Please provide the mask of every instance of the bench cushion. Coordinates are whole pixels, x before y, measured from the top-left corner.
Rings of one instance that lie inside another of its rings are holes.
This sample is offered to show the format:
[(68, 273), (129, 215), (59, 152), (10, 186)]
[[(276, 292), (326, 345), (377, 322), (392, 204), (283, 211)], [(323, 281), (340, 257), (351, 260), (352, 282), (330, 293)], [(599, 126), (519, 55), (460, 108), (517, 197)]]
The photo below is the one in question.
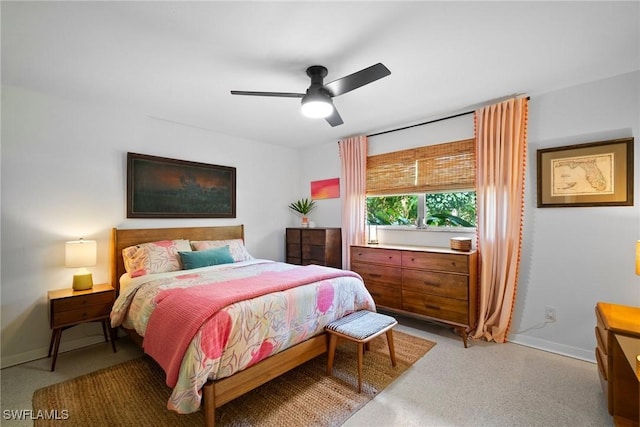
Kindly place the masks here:
[(396, 318), (378, 313), (363, 310), (358, 311), (332, 322), (326, 326), (326, 330), (331, 330), (356, 339), (362, 340), (380, 331), (388, 326), (396, 323)]

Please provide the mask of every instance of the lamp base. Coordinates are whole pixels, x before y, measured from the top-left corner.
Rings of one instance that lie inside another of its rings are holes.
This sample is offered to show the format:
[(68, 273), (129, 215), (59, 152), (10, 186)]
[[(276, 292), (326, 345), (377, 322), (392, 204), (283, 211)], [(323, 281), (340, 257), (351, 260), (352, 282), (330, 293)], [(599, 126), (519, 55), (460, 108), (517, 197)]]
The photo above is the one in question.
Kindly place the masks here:
[(78, 273), (73, 276), (73, 283), (72, 287), (74, 291), (78, 291), (91, 289), (93, 287), (92, 274), (87, 272), (88, 273)]

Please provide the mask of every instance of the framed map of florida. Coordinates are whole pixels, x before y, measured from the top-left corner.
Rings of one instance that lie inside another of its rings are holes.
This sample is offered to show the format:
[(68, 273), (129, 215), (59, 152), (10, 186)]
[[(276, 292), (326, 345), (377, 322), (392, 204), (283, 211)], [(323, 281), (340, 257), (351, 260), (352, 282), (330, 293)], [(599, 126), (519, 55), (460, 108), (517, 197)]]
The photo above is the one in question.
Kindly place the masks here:
[(633, 206), (633, 155), (634, 138), (619, 139), (537, 150), (537, 207), (625, 206)]

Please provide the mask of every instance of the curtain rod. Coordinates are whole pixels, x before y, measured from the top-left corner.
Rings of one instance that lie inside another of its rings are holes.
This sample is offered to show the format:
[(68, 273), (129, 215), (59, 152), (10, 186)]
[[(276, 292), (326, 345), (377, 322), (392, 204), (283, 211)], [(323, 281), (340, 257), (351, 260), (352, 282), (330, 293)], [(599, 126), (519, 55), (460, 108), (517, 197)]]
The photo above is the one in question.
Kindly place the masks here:
[[(381, 135), (398, 131), (405, 130), (411, 128), (425, 125), (430, 124), (441, 121), (455, 118), (463, 116), (474, 113), (475, 109), (470, 111), (468, 111), (441, 118), (431, 120), (424, 122), (403, 127), (389, 130), (367, 135), (369, 137)], [(525, 99), (530, 100), (529, 96)]]

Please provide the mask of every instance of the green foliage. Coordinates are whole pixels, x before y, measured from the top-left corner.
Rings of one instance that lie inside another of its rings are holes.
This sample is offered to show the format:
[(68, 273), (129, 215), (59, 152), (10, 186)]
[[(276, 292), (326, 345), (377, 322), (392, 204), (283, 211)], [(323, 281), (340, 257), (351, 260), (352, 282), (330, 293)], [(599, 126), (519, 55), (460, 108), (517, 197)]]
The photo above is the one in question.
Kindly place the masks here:
[(476, 216), (476, 192), (456, 192), (454, 193), (432, 193), (426, 194), (426, 203), (427, 213), (426, 224), (432, 226), (455, 226), (474, 227)]
[(369, 224), (388, 225), (405, 225), (414, 224), (417, 219), (417, 209), (418, 197), (414, 195), (399, 195), (401, 196), (371, 197), (367, 197), (367, 220)]
[[(455, 193), (430, 193), (425, 195), (426, 213), (425, 223), (430, 226), (451, 226), (474, 227), (476, 216), (476, 192), (457, 192)], [(376, 197), (367, 197), (367, 220), (368, 224), (389, 225), (409, 225), (416, 224), (418, 213), (418, 203), (419, 199), (417, 195), (400, 195), (396, 196)]]
[(304, 198), (290, 204), (289, 208), (298, 213), (304, 216), (308, 215), (315, 207), (315, 201), (310, 199)]

